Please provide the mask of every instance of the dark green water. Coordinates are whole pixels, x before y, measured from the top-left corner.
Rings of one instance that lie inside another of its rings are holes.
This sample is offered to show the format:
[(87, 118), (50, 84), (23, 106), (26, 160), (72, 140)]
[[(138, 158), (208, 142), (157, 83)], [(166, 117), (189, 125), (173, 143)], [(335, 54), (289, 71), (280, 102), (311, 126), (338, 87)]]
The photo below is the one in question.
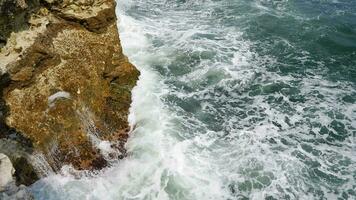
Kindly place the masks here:
[(74, 180), (65, 176), (55, 176), (38, 183), (34, 188), (39, 199), (205, 199), (356, 199), (356, 7), (356, 1), (348, 0), (172, 0), (131, 0), (119, 2), (117, 11), (120, 18), (120, 34), (125, 53), (142, 73), (140, 81), (134, 92), (131, 121), (137, 126), (127, 146), (131, 156), (98, 177)]

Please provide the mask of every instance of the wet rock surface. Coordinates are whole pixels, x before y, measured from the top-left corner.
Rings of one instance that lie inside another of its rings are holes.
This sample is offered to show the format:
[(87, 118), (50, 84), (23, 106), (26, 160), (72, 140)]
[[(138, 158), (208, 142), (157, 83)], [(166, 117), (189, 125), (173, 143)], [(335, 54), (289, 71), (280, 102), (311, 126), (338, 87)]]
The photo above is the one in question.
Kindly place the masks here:
[[(116, 25), (115, 6), (114, 0), (83, 0), (79, 1), (63, 0), (29, 1), (12, 1), (0, 0), (1, 17), (0, 28), (3, 46), (0, 51), (0, 66), (1, 72), (0, 85), (1, 93), (0, 110), (0, 152), (7, 153), (14, 164), (17, 183), (30, 184), (40, 176), (45, 176), (49, 173), (56, 172), (64, 165), (72, 165), (75, 169), (86, 170), (93, 170), (100, 169), (108, 165), (111, 159), (116, 159), (125, 155), (124, 145), (130, 129), (127, 120), (131, 98), (131, 89), (135, 86), (139, 73), (123, 54)], [(9, 13), (16, 18), (21, 12), (24, 17), (18, 22), (12, 22), (13, 18), (7, 20), (2, 17)], [(110, 140), (109, 148), (101, 149), (102, 143)], [(10, 32), (6, 33), (3, 27), (10, 27)], [(14, 6), (8, 11), (4, 12), (9, 5)]]
[(1, 173), (0, 180), (0, 191), (3, 191), (7, 185), (11, 183), (13, 180), (13, 178), (12, 177), (15, 171), (9, 158), (4, 154), (0, 153), (0, 175)]
[(30, 191), (24, 185), (16, 186), (15, 181), (13, 177), (15, 170), (9, 158), (4, 154), (0, 153), (0, 175), (1, 173), (0, 180), (0, 199), (5, 200), (29, 200), (33, 199), (33, 197)]
[[(9, 158), (12, 162), (12, 164), (16, 170), (14, 174), (13, 175), (15, 179), (17, 184), (20, 184), (29, 185), (39, 178), (38, 176), (40, 168), (35, 158), (32, 154), (33, 154), (33, 150), (18, 142), (14, 140), (10, 139), (9, 139), (4, 138), (0, 139), (0, 151), (9, 157)], [(38, 172), (35, 171), (35, 166), (38, 170)], [(43, 172), (39, 174), (45, 174), (44, 170)]]

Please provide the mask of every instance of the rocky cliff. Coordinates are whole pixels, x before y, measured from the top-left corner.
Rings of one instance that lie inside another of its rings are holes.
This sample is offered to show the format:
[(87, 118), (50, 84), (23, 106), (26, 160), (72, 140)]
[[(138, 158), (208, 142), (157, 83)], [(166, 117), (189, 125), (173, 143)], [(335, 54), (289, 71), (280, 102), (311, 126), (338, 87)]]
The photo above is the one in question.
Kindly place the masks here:
[(115, 6), (115, 0), (0, 0), (0, 41), (1, 45), (0, 58), (1, 77), (0, 82), (1, 95), (0, 108), (0, 152), (4, 153), (10, 157), (16, 170), (15, 174), (19, 182), (28, 184), (52, 171), (56, 172), (64, 165), (70, 164), (77, 169), (100, 169), (107, 165), (110, 160), (123, 157), (125, 153), (123, 146), (127, 138), (129, 130), (127, 119), (128, 111), (131, 101), (131, 90), (136, 83), (139, 73), (123, 54), (116, 25)]

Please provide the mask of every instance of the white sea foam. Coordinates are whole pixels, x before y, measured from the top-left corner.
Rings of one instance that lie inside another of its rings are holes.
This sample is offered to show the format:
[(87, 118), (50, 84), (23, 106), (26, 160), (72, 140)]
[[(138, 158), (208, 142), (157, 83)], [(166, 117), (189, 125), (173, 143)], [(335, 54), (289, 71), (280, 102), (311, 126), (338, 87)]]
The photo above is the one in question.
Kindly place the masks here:
[(51, 108), (52, 107), (54, 106), (54, 102), (58, 99), (64, 98), (65, 99), (70, 99), (71, 97), (70, 93), (69, 93), (65, 91), (59, 91), (55, 93), (48, 97), (48, 104)]

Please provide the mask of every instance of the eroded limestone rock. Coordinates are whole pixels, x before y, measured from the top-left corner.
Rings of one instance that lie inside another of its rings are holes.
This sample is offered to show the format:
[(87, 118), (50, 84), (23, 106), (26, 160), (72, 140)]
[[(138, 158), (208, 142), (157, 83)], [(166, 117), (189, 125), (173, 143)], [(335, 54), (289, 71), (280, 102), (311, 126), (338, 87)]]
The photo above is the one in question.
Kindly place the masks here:
[[(26, 25), (22, 31), (11, 33), (6, 40), (6, 45), (0, 50), (0, 66), (2, 73), (0, 84), (2, 95), (0, 122), (0, 138), (5, 138), (13, 140), (31, 150), (30, 155), (23, 157), (34, 165), (34, 170), (40, 175), (44, 175), (31, 158), (36, 157), (44, 158), (47, 163), (41, 166), (57, 172), (63, 165), (69, 164), (78, 169), (99, 169), (107, 165), (109, 160), (121, 157), (125, 152), (123, 146), (128, 136), (129, 127), (127, 121), (128, 111), (131, 101), (131, 90), (136, 83), (139, 73), (123, 54), (116, 25), (115, 6), (114, 0), (82, 0), (78, 1), (64, 0), (38, 1), (35, 8), (33, 1), (26, 1), (22, 2), (33, 9), (27, 9)], [(100, 149), (100, 141), (110, 141), (112, 151), (108, 152)]]

